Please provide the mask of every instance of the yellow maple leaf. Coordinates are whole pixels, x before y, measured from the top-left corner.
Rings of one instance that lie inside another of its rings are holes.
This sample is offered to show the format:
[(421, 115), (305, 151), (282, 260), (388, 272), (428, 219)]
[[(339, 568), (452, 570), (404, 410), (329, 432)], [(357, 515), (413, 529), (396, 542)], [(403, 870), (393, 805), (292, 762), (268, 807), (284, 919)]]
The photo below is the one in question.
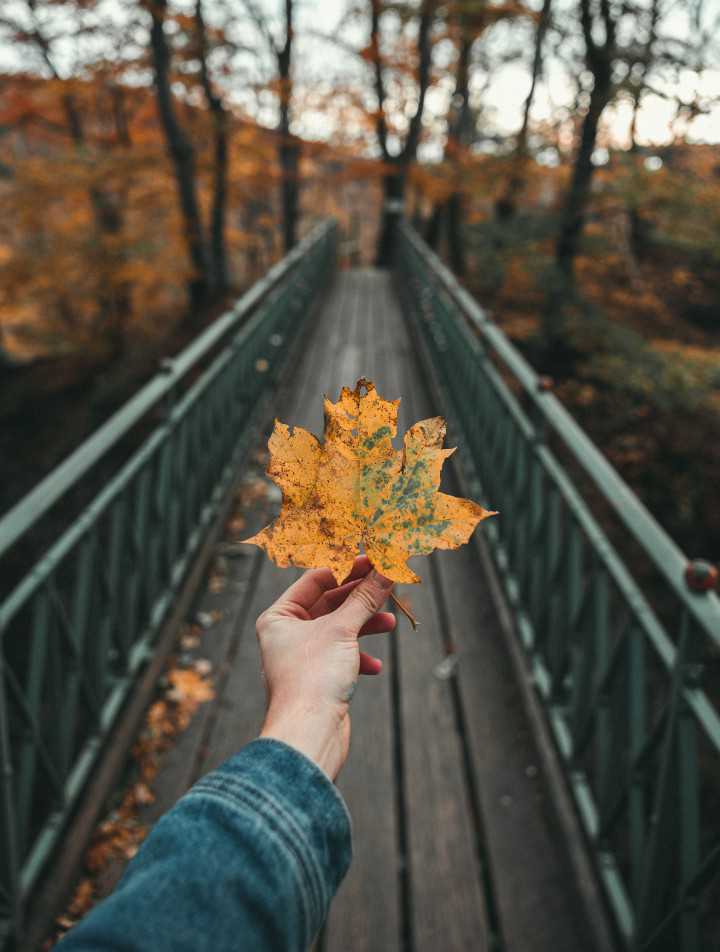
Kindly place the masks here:
[(493, 514), (474, 502), (439, 492), (442, 464), (455, 450), (442, 448), (446, 427), (441, 416), (418, 422), (405, 433), (403, 450), (394, 449), (391, 439), (397, 434), (398, 401), (381, 399), (371, 381), (361, 377), (354, 390), (343, 388), (336, 404), (325, 398), (325, 422), (324, 445), (308, 431), (276, 421), (269, 443), (270, 457), (267, 473), (283, 491), (283, 504), (279, 517), (246, 542), (262, 547), (274, 562), (281, 567), (330, 568), (338, 582), (348, 575), (361, 545), (378, 572), (397, 582), (420, 582), (419, 578), (405, 563), (409, 557), (428, 554), (435, 548), (453, 549), (467, 542), (478, 523)]

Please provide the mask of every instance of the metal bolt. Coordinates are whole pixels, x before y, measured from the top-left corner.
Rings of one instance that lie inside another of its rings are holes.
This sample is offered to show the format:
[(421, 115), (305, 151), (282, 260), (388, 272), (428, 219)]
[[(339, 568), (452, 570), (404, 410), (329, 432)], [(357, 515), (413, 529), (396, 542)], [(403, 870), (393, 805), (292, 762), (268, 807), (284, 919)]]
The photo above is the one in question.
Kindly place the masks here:
[(697, 559), (690, 562), (686, 567), (684, 575), (685, 581), (689, 589), (694, 592), (700, 593), (711, 591), (716, 588), (718, 580), (718, 570), (716, 566), (704, 560)]
[(554, 388), (554, 381), (552, 377), (544, 375), (537, 377), (536, 387), (538, 392), (551, 392)]

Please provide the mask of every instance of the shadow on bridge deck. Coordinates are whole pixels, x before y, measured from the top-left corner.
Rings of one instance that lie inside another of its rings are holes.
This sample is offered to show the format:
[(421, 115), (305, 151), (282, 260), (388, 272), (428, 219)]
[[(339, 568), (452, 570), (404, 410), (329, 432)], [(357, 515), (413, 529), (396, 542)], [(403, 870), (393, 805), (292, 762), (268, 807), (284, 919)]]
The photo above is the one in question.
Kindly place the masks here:
[[(396, 637), (375, 636), (369, 650), (385, 661), (383, 677), (364, 680), (354, 699), (351, 755), (339, 783), (354, 819), (354, 864), (334, 903), (320, 946), (323, 952), (417, 952), (496, 949), (511, 952), (584, 952), (599, 947), (581, 901), (573, 866), (559, 827), (488, 580), (472, 546), (415, 561), (425, 584), (402, 589), (422, 624), (415, 634), (401, 617)], [(401, 397), (400, 432), (415, 421), (442, 411), (432, 403), (387, 274), (367, 270), (341, 273), (303, 348), (303, 357), (277, 410), (281, 419), (322, 433), (322, 394), (336, 395), (340, 385), (353, 385), (359, 376), (369, 376), (387, 398)], [(254, 737), (262, 719), (264, 700), (254, 633), (254, 618), (290, 583), (292, 572), (278, 570), (259, 550), (229, 563), (229, 584), (223, 593), (205, 595), (201, 610), (221, 609), (223, 618), (202, 645), (216, 672), (217, 699), (203, 708), (165, 760), (156, 784), (158, 799), (147, 811), (150, 821), (169, 808), (199, 774), (209, 770)], [(270, 516), (259, 509), (248, 515), (248, 532)], [(444, 488), (455, 493), (450, 470)]]

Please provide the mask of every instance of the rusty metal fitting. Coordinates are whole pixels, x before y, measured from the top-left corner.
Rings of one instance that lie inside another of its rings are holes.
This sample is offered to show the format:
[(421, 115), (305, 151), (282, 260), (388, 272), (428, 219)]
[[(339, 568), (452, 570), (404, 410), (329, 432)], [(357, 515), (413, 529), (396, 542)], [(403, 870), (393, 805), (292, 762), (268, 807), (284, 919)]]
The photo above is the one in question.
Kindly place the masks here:
[(688, 563), (685, 570), (684, 576), (686, 584), (690, 590), (700, 593), (710, 591), (716, 588), (718, 580), (718, 570), (716, 566), (704, 560), (696, 559)]
[(552, 391), (554, 388), (554, 381), (552, 377), (546, 375), (538, 376), (536, 385), (537, 391), (543, 393)]

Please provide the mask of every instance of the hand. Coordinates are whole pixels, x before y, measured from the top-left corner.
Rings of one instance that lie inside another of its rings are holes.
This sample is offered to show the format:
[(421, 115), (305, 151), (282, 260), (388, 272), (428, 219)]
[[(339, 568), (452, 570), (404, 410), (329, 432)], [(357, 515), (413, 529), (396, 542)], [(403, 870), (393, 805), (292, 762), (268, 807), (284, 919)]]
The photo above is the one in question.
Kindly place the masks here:
[(360, 674), (374, 675), (381, 672), (382, 662), (359, 650), (358, 636), (392, 631), (397, 621), (392, 613), (380, 611), (391, 591), (393, 583), (372, 569), (366, 556), (356, 559), (349, 578), (339, 587), (329, 569), (309, 570), (257, 619), (257, 632), (268, 695), (268, 708), (261, 736), (282, 740), (308, 756), (334, 781), (348, 754), (350, 731), (349, 705)]

